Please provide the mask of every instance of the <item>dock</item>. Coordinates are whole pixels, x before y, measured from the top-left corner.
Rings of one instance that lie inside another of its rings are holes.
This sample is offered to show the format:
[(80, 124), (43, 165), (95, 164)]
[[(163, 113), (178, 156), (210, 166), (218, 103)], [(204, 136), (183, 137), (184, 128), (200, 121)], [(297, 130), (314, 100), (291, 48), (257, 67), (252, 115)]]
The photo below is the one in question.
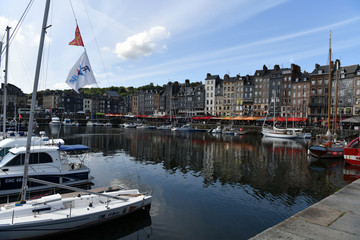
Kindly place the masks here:
[(294, 215), (282, 222), (262, 232), (251, 238), (252, 240), (265, 239), (297, 239), (295, 240), (305, 239), (360, 239), (360, 178), (324, 199), (302, 211)]

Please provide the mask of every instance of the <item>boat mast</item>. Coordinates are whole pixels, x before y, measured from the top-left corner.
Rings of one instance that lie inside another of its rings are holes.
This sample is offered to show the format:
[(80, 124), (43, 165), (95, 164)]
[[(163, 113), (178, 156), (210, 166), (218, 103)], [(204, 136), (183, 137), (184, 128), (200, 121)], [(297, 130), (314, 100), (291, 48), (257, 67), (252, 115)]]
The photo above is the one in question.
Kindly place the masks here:
[(24, 167), (24, 173), (22, 185), (21, 200), (24, 204), (25, 200), (27, 187), (28, 175), (28, 169), (30, 153), (31, 138), (32, 136), (34, 116), (35, 107), (37, 92), (38, 85), (40, 72), (42, 56), (44, 41), (45, 37), (46, 29), (52, 25), (48, 26), (47, 25), (48, 14), (49, 12), (50, 0), (47, 0), (45, 8), (42, 28), (39, 48), (35, 75), (33, 90), (32, 94), (32, 98), (28, 128), (27, 142), (26, 147)]
[(328, 127), (327, 134), (325, 135), (330, 135), (330, 123), (331, 101), (331, 31), (330, 31), (329, 48), (329, 76), (328, 93), (328, 116), (327, 123)]
[(7, 93), (7, 87), (8, 69), (8, 59), (9, 47), (9, 43), (10, 27), (8, 26), (6, 27), (7, 35), (6, 53), (5, 70), (5, 78), (3, 92), (3, 138), (5, 138), (6, 126), (6, 111)]
[(337, 116), (338, 100), (338, 75), (339, 65), (340, 63), (337, 59), (336, 64), (336, 81), (335, 98), (335, 115), (334, 120), (335, 118), (334, 129), (334, 134), (336, 134), (337, 130)]

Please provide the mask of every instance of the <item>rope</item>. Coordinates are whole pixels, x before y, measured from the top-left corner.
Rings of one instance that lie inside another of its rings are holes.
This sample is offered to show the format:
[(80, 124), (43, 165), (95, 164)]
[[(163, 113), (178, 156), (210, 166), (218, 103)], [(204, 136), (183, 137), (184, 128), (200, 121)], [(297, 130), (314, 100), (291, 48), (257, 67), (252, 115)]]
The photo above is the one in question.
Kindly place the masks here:
[[(30, 1), (22, 15), (16, 26), (14, 30), (10, 36), (10, 43), (8, 43), (6, 44), (11, 44), (11, 42), (12, 42), (20, 27), (24, 20), (27, 13), (29, 12), (30, 8), (31, 7), (34, 0), (30, 0)], [(0, 50), (1, 52), (1, 58), (3, 58), (3, 52), (5, 51)], [(3, 42), (5, 35), (5, 34), (4, 33), (2, 40)]]
[[(48, 71), (50, 59), (50, 52), (51, 46), (50, 42), (52, 30), (51, 26), (49, 29), (49, 40), (47, 45), (47, 49), (48, 53), (47, 54), (46, 67), (43, 68), (43, 75), (42, 75), (44, 79), (43, 81), (44, 89), (46, 89), (46, 85), (47, 81)], [(51, 15), (50, 23), (54, 22), (53, 21), (53, 2), (51, 2), (51, 12), (50, 17)], [(45, 53), (43, 57), (45, 61)], [(53, 24), (48, 24), (48, 26), (52, 25)], [(46, 41), (46, 38), (45, 39)]]
[(73, 6), (71, 0), (69, 0), (71, 7), (74, 17), (76, 23), (77, 25), (77, 20)]
[[(105, 74), (108, 81), (110, 84), (110, 82), (106, 69), (102, 56), (100, 50), (97, 39), (95, 35), (95, 33), (92, 25), (90, 19), (84, 0), (83, 1), (83, 2), (86, 14), (88, 18), (90, 25), (90, 26), (92, 30), (95, 42), (100, 58), (102, 64), (105, 71)], [(98, 87), (97, 83), (96, 84)]]

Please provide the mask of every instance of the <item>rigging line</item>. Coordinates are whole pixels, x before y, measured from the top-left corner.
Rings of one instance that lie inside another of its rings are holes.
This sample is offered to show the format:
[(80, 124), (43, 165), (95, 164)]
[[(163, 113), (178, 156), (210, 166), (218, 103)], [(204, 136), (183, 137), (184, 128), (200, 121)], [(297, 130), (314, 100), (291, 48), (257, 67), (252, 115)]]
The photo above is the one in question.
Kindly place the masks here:
[[(49, 30), (48, 47), (47, 45), (48, 51), (46, 64), (46, 68), (43, 70), (45, 71), (44, 76), (44, 89), (46, 89), (46, 85), (48, 77), (48, 73), (50, 58), (51, 42), (52, 28), (50, 27)], [(50, 7), (51, 11), (50, 16), (51, 16), (50, 23), (52, 23), (47, 25), (50, 26), (52, 25), (53, 21), (53, 2), (51, 2), (51, 6)]]
[(77, 25), (77, 20), (74, 10), (71, 0), (69, 0), (71, 7), (75, 20), (75, 21)]
[[(109, 84), (110, 82), (110, 80), (109, 80), (105, 65), (101, 54), (97, 39), (95, 35), (95, 33), (89, 16), (86, 5), (85, 4), (84, 0), (83, 0), (84, 8), (85, 6), (85, 11), (89, 21), (93, 34), (96, 45), (97, 48), (99, 53), (100, 59), (104, 69), (106, 78), (107, 78)], [(98, 86), (97, 82), (96, 85)]]
[[(30, 1), (27, 6), (20, 19), (14, 29), (11, 35), (10, 36), (10, 45), (12, 42), (15, 37), (15, 36), (20, 28), (20, 27), (24, 20), (26, 15), (29, 11), (32, 5), (34, 0), (30, 0)], [(5, 51), (2, 51), (1, 54), (1, 59), (3, 56), (3, 52)], [(7, 44), (9, 44), (8, 42)]]

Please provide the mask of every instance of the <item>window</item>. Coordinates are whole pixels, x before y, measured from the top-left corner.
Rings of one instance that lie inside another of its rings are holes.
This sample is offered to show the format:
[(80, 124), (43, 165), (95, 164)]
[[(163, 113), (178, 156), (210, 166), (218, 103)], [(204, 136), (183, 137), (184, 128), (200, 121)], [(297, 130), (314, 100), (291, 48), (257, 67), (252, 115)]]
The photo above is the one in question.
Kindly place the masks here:
[[(52, 160), (51, 156), (46, 153), (31, 153), (30, 155), (29, 164), (36, 164), (47, 163), (51, 163), (52, 161)], [(17, 166), (24, 165), (25, 158), (25, 154), (20, 154), (16, 156), (16, 157), (6, 164), (6, 166)]]

